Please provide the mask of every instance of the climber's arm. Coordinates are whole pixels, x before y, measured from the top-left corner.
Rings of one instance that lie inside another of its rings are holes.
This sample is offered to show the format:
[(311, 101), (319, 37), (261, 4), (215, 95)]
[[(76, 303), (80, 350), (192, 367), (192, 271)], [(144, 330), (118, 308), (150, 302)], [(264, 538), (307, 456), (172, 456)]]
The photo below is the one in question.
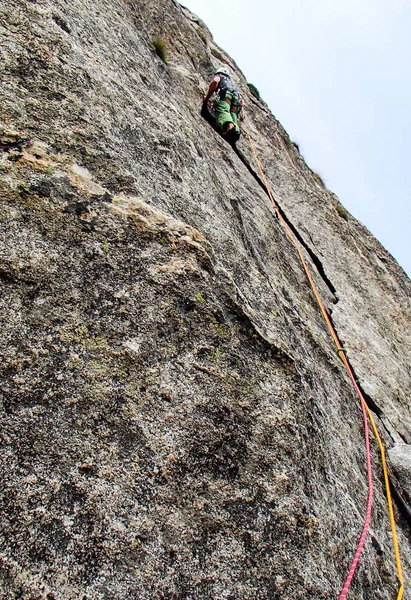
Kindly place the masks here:
[(214, 93), (217, 89), (220, 81), (220, 77), (216, 76), (211, 82), (207, 94), (204, 98), (203, 104), (207, 104), (209, 100)]

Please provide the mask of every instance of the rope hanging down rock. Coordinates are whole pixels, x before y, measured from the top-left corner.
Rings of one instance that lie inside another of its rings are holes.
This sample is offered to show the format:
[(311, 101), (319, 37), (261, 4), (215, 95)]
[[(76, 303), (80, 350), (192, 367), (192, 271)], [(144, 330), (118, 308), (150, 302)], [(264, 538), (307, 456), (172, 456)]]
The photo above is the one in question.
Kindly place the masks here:
[(342, 589), (337, 600), (344, 600), (347, 595), (357, 566), (360, 558), (369, 528), (371, 518), (373, 498), (373, 489), (371, 457), (369, 435), (368, 417), (379, 446), (384, 477), (388, 507), (391, 525), (393, 545), (398, 578), (400, 583), (396, 600), (402, 600), (404, 591), (404, 584), (393, 509), (388, 473), (385, 456), (385, 450), (374, 419), (370, 410), (356, 381), (353, 371), (333, 325), (323, 303), (298, 243), (280, 211), (269, 186), (249, 132), (245, 131), (251, 149), (262, 179), (275, 211), (287, 235), (297, 252), (325, 321), (335, 344), (337, 353), (342, 360), (359, 398), (363, 415), (368, 485), (368, 492), (366, 512), (362, 532), (347, 576)]

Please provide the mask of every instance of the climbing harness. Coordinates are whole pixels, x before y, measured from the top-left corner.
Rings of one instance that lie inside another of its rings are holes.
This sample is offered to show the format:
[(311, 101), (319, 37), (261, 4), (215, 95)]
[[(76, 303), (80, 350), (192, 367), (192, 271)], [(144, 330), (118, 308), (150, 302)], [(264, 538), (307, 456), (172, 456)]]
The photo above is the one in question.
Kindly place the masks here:
[(297, 241), (281, 212), (269, 186), (250, 134), (244, 130), (262, 179), (275, 211), (287, 235), (297, 252), (327, 326), (335, 344), (337, 353), (342, 360), (360, 401), (363, 416), (368, 486), (368, 492), (366, 512), (361, 535), (347, 576), (342, 589), (337, 600), (344, 600), (349, 590), (363, 548), (370, 524), (374, 491), (373, 488), (371, 454), (370, 447), (368, 417), (379, 447), (384, 476), (387, 500), (398, 579), (400, 583), (396, 600), (402, 600), (404, 591), (404, 584), (394, 515), (384, 447), (374, 419), (355, 378), (355, 376), (339, 338), (323, 303), (308, 266)]

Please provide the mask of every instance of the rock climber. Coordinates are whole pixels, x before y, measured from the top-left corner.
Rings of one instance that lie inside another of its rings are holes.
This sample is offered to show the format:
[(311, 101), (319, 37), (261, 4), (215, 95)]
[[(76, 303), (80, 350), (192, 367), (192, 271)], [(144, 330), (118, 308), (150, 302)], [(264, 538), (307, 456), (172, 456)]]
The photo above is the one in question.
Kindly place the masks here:
[(221, 66), (215, 73), (214, 79), (210, 83), (208, 91), (203, 102), (203, 108), (206, 108), (211, 98), (216, 93), (217, 97), (213, 107), (215, 112), (216, 123), (226, 138), (230, 141), (237, 141), (240, 136), (240, 129), (238, 123), (238, 118), (244, 119), (243, 106), (243, 102), (238, 88), (231, 78), (230, 72), (226, 66)]

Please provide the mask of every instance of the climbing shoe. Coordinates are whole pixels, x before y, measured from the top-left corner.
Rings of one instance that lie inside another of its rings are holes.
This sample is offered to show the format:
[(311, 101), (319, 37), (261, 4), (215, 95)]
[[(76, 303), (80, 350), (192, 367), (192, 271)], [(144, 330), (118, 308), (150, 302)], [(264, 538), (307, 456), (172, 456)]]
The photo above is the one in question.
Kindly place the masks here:
[(236, 129), (234, 128), (229, 131), (227, 131), (224, 135), (225, 139), (231, 144), (232, 144), (236, 143), (239, 139), (241, 134), (240, 135), (240, 131), (236, 131)]

